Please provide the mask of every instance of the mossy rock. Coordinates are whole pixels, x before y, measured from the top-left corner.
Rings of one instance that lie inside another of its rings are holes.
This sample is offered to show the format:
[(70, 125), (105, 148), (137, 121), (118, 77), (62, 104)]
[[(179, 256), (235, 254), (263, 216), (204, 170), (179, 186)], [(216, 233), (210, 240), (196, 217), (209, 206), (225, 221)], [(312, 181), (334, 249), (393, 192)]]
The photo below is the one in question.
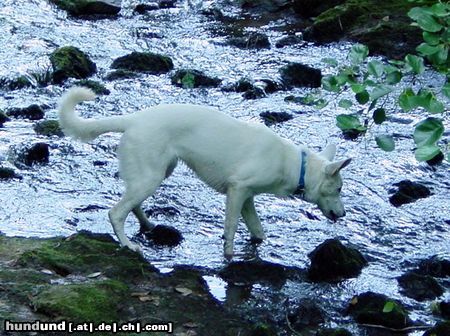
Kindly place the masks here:
[(126, 79), (133, 79), (138, 77), (140, 75), (139, 74), (133, 71), (126, 70), (124, 69), (117, 69), (119, 70), (115, 70), (109, 73), (105, 76), (105, 79), (109, 81), (119, 80)]
[(266, 126), (270, 126), (276, 124), (288, 121), (293, 119), (292, 115), (286, 112), (272, 112), (266, 111), (268, 112), (264, 112), (260, 113), (260, 116), (263, 120)]
[(292, 3), (293, 8), (296, 14), (300, 15), (302, 17), (306, 18), (315, 17), (319, 15), (323, 12), (329, 9), (341, 4), (347, 0), (325, 0), (321, 1), (313, 0), (293, 0)]
[(352, 336), (352, 335), (348, 330), (341, 328), (334, 329), (332, 328), (325, 328), (325, 329), (318, 330), (315, 336)]
[(434, 327), (424, 333), (423, 336), (446, 336), (450, 335), (450, 321), (446, 321), (438, 323), (437, 323)]
[(344, 246), (339, 240), (334, 239), (327, 240), (312, 251), (308, 256), (311, 260), (311, 264), (308, 271), (309, 278), (314, 281), (320, 281), (335, 282), (344, 279), (355, 277), (359, 275), (363, 267), (367, 265), (367, 262), (363, 255), (356, 249)]
[(349, 314), (352, 315), (357, 322), (363, 324), (367, 324), (380, 325), (388, 328), (399, 329), (405, 328), (411, 325), (412, 323), (406, 310), (400, 303), (384, 295), (371, 292), (366, 292), (353, 298), (348, 309)]
[(394, 1), (388, 0), (347, 0), (346, 2), (331, 8), (323, 12), (314, 19), (313, 25), (306, 30), (304, 36), (306, 40), (322, 43), (327, 43), (339, 40), (348, 40), (367, 44), (371, 53), (382, 54), (395, 59), (401, 58), (408, 53), (414, 52), (416, 47), (422, 40), (421, 32), (417, 27), (411, 26), (411, 21), (406, 14), (415, 4), (405, 0)]
[(418, 301), (421, 301), (434, 299), (440, 296), (444, 293), (444, 289), (440, 285), (433, 277), (426, 275), (422, 275), (417, 273), (413, 271), (411, 271), (404, 274), (397, 279), (401, 288), (402, 288), (402, 293)]
[(37, 134), (48, 136), (52, 136), (55, 135), (61, 137), (64, 135), (62, 129), (61, 129), (58, 121), (56, 120), (46, 120), (39, 122), (34, 125), (33, 128)]
[(187, 88), (213, 87), (217, 87), (221, 84), (221, 80), (219, 78), (213, 77), (208, 76), (202, 72), (198, 70), (188, 69), (180, 69), (182, 70), (177, 70), (171, 79), (172, 84), (180, 87)]
[(43, 107), (40, 106), (36, 104), (33, 104), (29, 106), (24, 108), (12, 108), (7, 111), (7, 116), (17, 118), (33, 120), (39, 120), (43, 118), (44, 118), (45, 114)]
[(108, 235), (94, 234), (84, 231), (65, 239), (61, 238), (57, 238), (49, 240), (42, 244), (39, 248), (25, 252), (19, 257), (18, 262), (21, 265), (40, 267), (51, 270), (60, 275), (65, 276), (72, 274), (79, 274), (86, 275), (103, 270), (105, 276), (123, 279), (142, 278), (149, 272), (153, 272), (157, 271), (154, 267), (148, 264), (140, 255), (125, 248), (119, 248), (118, 244)]
[(320, 70), (316, 69), (304, 64), (292, 62), (284, 66), (279, 70), (283, 83), (288, 87), (307, 87), (316, 88), (321, 86), (322, 75)]
[(169, 72), (173, 69), (173, 62), (170, 57), (154, 53), (146, 52), (132, 52), (132, 53), (118, 58), (113, 61), (111, 68), (132, 71), (143, 72), (157, 75)]
[(90, 59), (84, 52), (77, 48), (72, 46), (65, 46), (67, 47), (62, 47), (56, 50), (50, 55), (50, 59), (53, 69), (53, 82), (59, 84), (69, 78), (84, 79), (96, 73), (97, 69), (96, 64), (90, 60)]
[(45, 287), (32, 297), (31, 302), (37, 312), (59, 320), (69, 320), (77, 322), (112, 322), (120, 319), (120, 309), (119, 304), (128, 293), (128, 287), (124, 284), (115, 280), (105, 280), (91, 283), (55, 285)]
[(243, 37), (234, 37), (228, 39), (227, 44), (233, 46), (243, 49), (269, 49), (271, 46), (268, 36), (264, 34), (260, 33), (252, 33), (248, 35)]
[(121, 9), (120, 5), (114, 5), (113, 1), (86, 0), (49, 0), (53, 3), (59, 8), (66, 11), (70, 14), (74, 16), (89, 16), (93, 15), (110, 16), (114, 16), (118, 14)]
[(16, 174), (14, 170), (10, 168), (4, 167), (0, 167), (0, 180), (7, 180), (17, 178), (17, 179), (21, 179), (22, 177)]
[(86, 87), (90, 89), (97, 95), (108, 95), (111, 93), (110, 90), (106, 88), (106, 86), (101, 83), (97, 81), (85, 79), (84, 79), (74, 83), (75, 86), (81, 86)]
[(30, 146), (26, 146), (21, 148), (14, 159), (14, 164), (19, 167), (24, 166), (25, 168), (33, 166), (35, 164), (47, 164), (49, 161), (50, 152), (49, 149), (49, 144), (41, 142), (40, 143), (36, 143)]

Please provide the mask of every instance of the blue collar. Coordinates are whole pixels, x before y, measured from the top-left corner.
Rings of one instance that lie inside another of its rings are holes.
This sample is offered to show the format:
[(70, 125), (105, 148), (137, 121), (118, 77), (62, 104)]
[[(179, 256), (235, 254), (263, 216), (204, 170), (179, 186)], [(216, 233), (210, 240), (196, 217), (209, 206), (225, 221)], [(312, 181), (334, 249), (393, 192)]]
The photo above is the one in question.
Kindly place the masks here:
[(302, 150), (301, 153), (301, 157), (300, 174), (298, 184), (294, 194), (300, 194), (302, 195), (304, 193), (305, 185), (306, 162), (306, 152)]

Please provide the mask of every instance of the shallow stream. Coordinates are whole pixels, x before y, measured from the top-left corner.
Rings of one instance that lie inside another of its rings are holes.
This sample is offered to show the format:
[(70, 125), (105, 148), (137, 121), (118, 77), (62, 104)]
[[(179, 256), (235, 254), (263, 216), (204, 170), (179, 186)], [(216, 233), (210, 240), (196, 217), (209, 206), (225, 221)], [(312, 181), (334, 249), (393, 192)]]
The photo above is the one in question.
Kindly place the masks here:
[[(278, 79), (278, 69), (289, 61), (301, 62), (322, 69), (323, 73), (331, 72), (320, 59), (333, 56), (343, 62), (350, 45), (342, 43), (325, 46), (306, 45), (258, 50), (244, 50), (222, 44), (226, 38), (216, 33), (221, 25), (201, 14), (201, 9), (209, 8), (214, 2), (179, 2), (177, 7), (138, 15), (125, 8), (119, 18), (94, 21), (74, 19), (43, 0), (0, 0), (0, 77), (13, 77), (50, 67), (48, 55), (59, 46), (73, 45), (86, 52), (97, 65), (98, 73), (92, 78), (104, 82), (111, 94), (79, 107), (79, 112), (86, 117), (127, 114), (143, 108), (163, 103), (191, 103), (211, 105), (238, 119), (261, 123), (260, 112), (287, 112), (295, 115), (292, 120), (271, 127), (280, 136), (319, 150), (331, 141), (338, 144), (338, 157), (354, 157), (352, 164), (342, 172), (346, 182), (342, 192), (348, 215), (334, 224), (322, 216), (316, 207), (299, 200), (260, 196), (255, 203), (269, 239), (255, 249), (249, 242), (244, 225), (240, 226), (235, 241), (236, 261), (255, 257), (289, 266), (308, 267), (307, 254), (326, 239), (336, 237), (357, 247), (371, 261), (359, 277), (333, 285), (288, 282), (281, 290), (268, 289), (263, 286), (254, 286), (251, 296), (256, 306), (270, 308), (282, 304), (285, 298), (311, 298), (321, 302), (333, 318), (331, 326), (347, 326), (362, 335), (366, 332), (353, 326), (350, 318), (342, 317), (339, 312), (354, 295), (370, 290), (400, 299), (412, 311), (411, 318), (432, 324), (429, 302), (419, 303), (400, 294), (396, 279), (413, 262), (437, 254), (450, 257), (450, 165), (446, 162), (434, 168), (414, 160), (412, 128), (424, 115), (388, 111), (396, 120), (372, 130), (375, 134), (387, 131), (396, 134), (397, 149), (389, 154), (378, 149), (372, 137), (351, 141), (345, 140), (335, 124), (335, 114), (345, 112), (332, 102), (322, 110), (284, 101), (286, 95), (307, 95), (309, 88), (278, 92), (257, 100), (244, 100), (240, 93), (225, 92), (220, 89), (183, 89), (171, 85), (169, 75), (141, 75), (136, 79), (103, 81), (114, 59), (134, 51), (150, 51), (166, 54), (174, 60), (175, 69), (195, 68), (222, 79), (225, 86), (243, 77)], [(71, 234), (79, 230), (113, 233), (106, 213), (119, 199), (124, 186), (116, 176), (118, 165), (114, 152), (120, 136), (114, 134), (105, 135), (86, 145), (66, 138), (37, 136), (30, 121), (13, 119), (0, 129), (0, 164), (6, 167), (15, 148), (35, 142), (48, 142), (51, 148), (49, 164), (27, 168), (14, 168), (24, 179), (0, 182), (0, 231), (7, 235), (46, 237)], [(181, 231), (185, 239), (177, 248), (145, 247), (145, 257), (166, 272), (176, 263), (215, 268), (223, 266), (221, 234), (223, 229), (224, 197), (209, 189), (184, 166), (180, 164), (175, 172), (144, 205), (150, 209), (172, 208), (172, 216), (163, 211), (151, 220), (158, 224), (172, 225)], [(51, 85), (43, 88), (29, 88), (12, 91), (0, 91), (0, 109), (27, 106), (34, 103), (47, 106), (46, 119), (56, 119), (56, 102), (66, 88)], [(392, 184), (404, 179), (421, 182), (431, 188), (433, 196), (399, 208), (392, 207), (388, 199)], [(268, 35), (273, 45), (284, 33), (278, 28), (287, 22), (279, 20), (256, 28)], [(227, 300), (224, 285), (217, 277), (207, 277), (212, 291), (220, 300)], [(125, 224), (128, 236), (135, 235), (139, 227), (131, 215)], [(450, 298), (448, 287), (445, 298)]]

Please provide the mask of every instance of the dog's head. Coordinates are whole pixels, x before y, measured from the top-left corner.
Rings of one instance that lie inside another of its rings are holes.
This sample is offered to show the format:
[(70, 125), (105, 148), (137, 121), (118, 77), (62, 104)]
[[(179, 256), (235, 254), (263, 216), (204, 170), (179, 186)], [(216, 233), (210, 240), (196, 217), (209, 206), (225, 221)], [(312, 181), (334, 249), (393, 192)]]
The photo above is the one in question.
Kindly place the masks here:
[(328, 145), (323, 152), (319, 153), (319, 158), (313, 159), (314, 160), (309, 168), (309, 180), (307, 184), (309, 187), (305, 189), (305, 200), (315, 203), (326, 217), (334, 221), (341, 217), (345, 216), (345, 210), (340, 195), (343, 183), (339, 172), (351, 162), (351, 158), (338, 161), (333, 161), (336, 151), (336, 145)]

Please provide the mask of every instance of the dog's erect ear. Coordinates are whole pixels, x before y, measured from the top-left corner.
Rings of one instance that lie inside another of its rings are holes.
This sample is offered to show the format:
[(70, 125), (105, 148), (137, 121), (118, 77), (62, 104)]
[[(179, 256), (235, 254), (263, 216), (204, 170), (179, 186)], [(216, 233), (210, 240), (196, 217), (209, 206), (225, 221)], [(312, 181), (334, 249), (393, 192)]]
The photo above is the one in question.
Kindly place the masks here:
[(325, 170), (325, 172), (326, 174), (331, 176), (336, 174), (337, 173), (342, 169), (349, 165), (352, 159), (350, 158), (339, 161), (330, 163), (331, 164), (326, 165)]
[(332, 161), (334, 158), (336, 151), (336, 145), (334, 144), (328, 144), (325, 149), (321, 152), (320, 151), (320, 155), (327, 159), (327, 160)]

